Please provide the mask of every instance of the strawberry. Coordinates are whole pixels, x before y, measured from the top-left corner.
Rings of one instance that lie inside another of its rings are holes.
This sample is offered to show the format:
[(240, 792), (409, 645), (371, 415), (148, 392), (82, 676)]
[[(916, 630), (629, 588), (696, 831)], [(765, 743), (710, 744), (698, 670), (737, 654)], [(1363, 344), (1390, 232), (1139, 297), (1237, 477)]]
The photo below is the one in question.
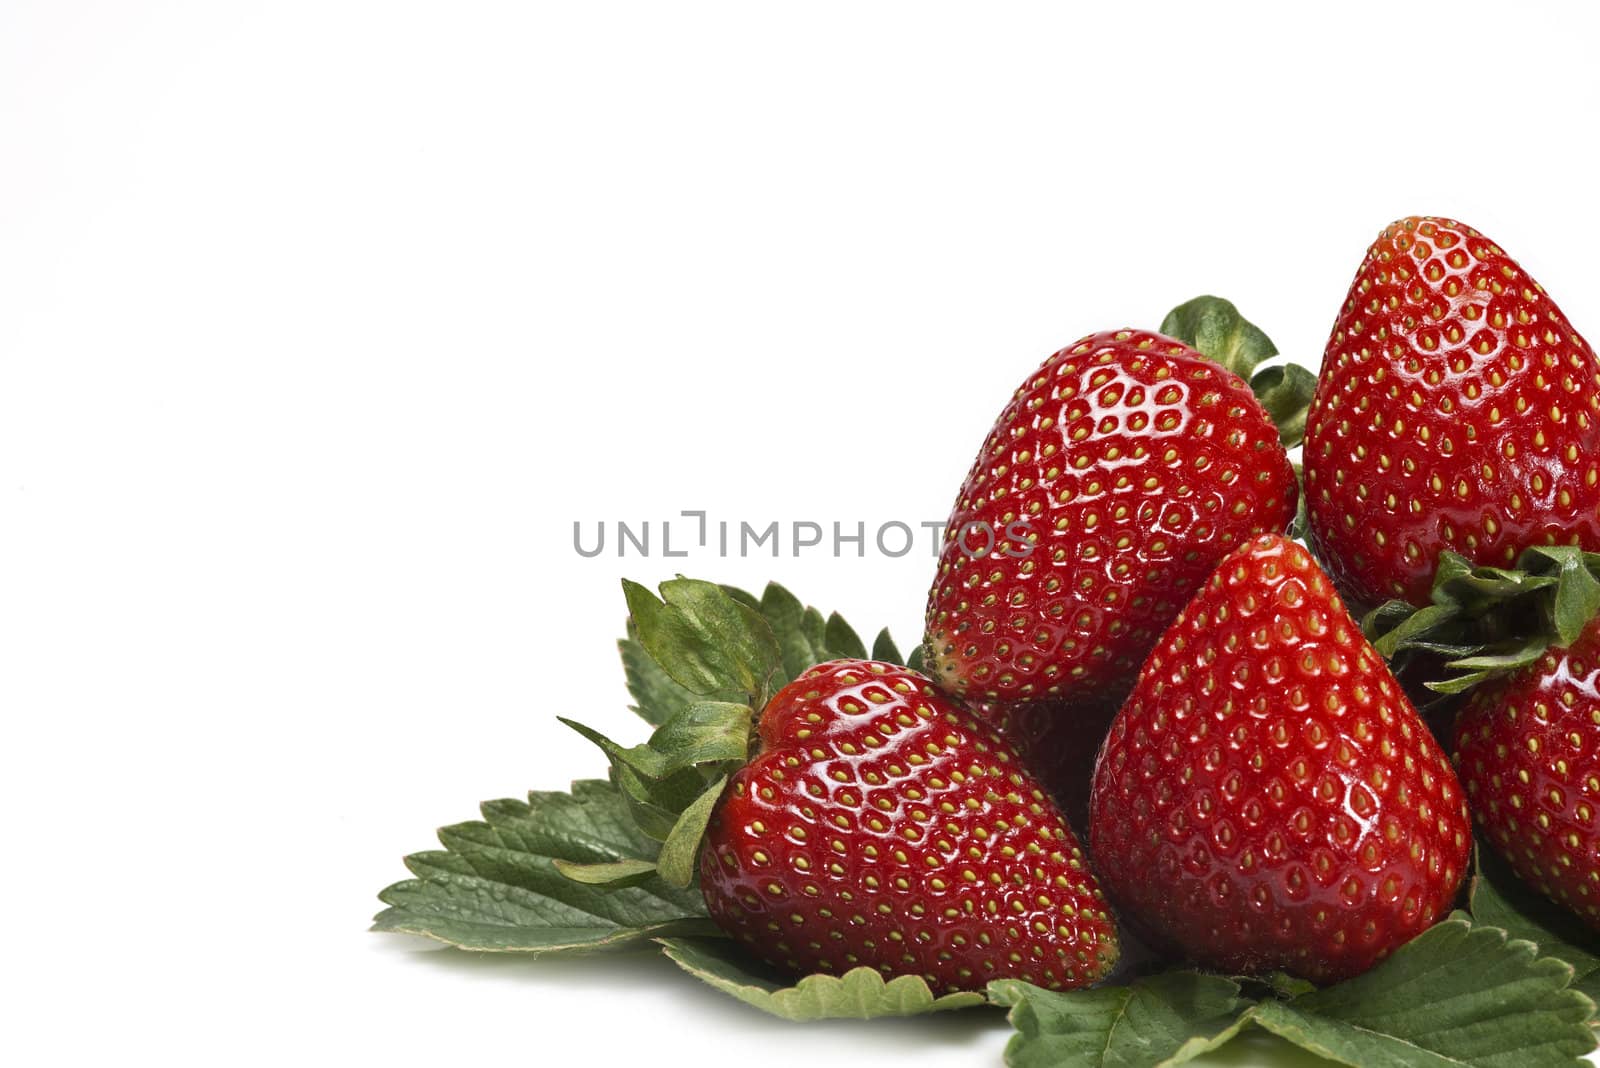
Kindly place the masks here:
[(1485, 836), (1521, 878), (1576, 914), (1591, 927), (1600, 929), (1600, 738), (1600, 620), (1591, 621), (1569, 647), (1548, 649), (1536, 664), (1477, 688), (1457, 722), (1455, 741), (1457, 765), (1473, 814)]
[(969, 707), (980, 720), (992, 725), (1015, 748), (1024, 765), (1044, 787), (1075, 829), (1084, 830), (1088, 824), (1088, 801), (1096, 754), (1119, 705), (1110, 701), (1087, 699), (1070, 703), (1056, 698), (1027, 702), (976, 702)]
[(876, 661), (841, 659), (810, 668), (776, 694), (759, 715), (760, 752), (735, 773), (712, 813), (700, 861), (701, 888), (712, 919), (764, 959), (791, 972), (841, 972), (862, 963), (886, 973), (920, 975), (937, 989), (981, 989), (989, 979), (1010, 977), (1057, 989), (1087, 985), (1108, 973), (1118, 954), (1114, 924), (1076, 838), (1038, 783), (1021, 768), (1012, 747), (915, 671)]
[(1462, 792), (1451, 766), (1383, 661), (1362, 636), (1324, 574), (1303, 548), (1282, 537), (1265, 534), (1231, 554), (1158, 642), (1109, 733), (1097, 764), (1091, 803), (1091, 850), (1111, 899), (1139, 919), (1155, 940), (1210, 968), (1245, 974), (1280, 969), (1318, 982), (1361, 973), (1447, 912), (1466, 870), (1471, 833)]
[(1567, 544), (1600, 550), (1600, 372), (1593, 351), (1534, 280), (1488, 238), (1461, 223), (1439, 218), (1408, 218), (1390, 225), (1369, 248), (1328, 341), (1305, 432), (1304, 468), (1311, 543), (1348, 600), (1364, 606), (1392, 597), (1424, 605), (1441, 550), (1453, 550), (1475, 564), (1508, 565), (1526, 546)]
[(931, 674), (950, 692), (977, 700), (1114, 699), (1126, 689), (1149, 647), (1223, 555), (1258, 532), (1284, 530), (1294, 516), (1297, 497), (1293, 472), (1274, 424), (1243, 380), (1179, 341), (1146, 331), (1126, 330), (1092, 335), (1054, 354), (1019, 388), (994, 425), (963, 485), (946, 528), (939, 566), (927, 603), (925, 653)]

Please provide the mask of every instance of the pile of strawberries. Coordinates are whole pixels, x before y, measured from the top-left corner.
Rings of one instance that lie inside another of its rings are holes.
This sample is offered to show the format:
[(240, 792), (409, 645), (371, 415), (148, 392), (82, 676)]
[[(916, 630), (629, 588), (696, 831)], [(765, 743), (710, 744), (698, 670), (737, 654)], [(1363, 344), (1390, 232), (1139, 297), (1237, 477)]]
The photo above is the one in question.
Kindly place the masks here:
[[(1268, 411), (1212, 329), (1231, 306), (1200, 302), (1186, 339), (1131, 328), (1092, 334), (1052, 355), (1018, 388), (986, 439), (957, 497), (928, 603), (921, 672), (879, 660), (835, 660), (809, 669), (760, 707), (754, 756), (721, 787), (698, 856), (700, 886), (713, 919), (762, 958), (792, 973), (841, 972), (858, 965), (925, 978), (935, 989), (976, 990), (1007, 976), (1058, 989), (1093, 984), (1117, 965), (1120, 927), (1166, 956), (1237, 975), (1283, 971), (1321, 983), (1359, 974), (1449, 913), (1470, 865), (1473, 822), (1522, 878), (1597, 927), (1600, 920), (1600, 611), (1551, 637), (1538, 611), (1467, 612), (1435, 591), (1442, 559), (1470, 586), (1550, 591), (1512, 568), (1529, 551), (1545, 552), (1563, 574), (1592, 568), (1600, 542), (1600, 364), (1540, 286), (1486, 236), (1445, 218), (1408, 218), (1388, 227), (1369, 248), (1330, 337), (1308, 412)], [(1415, 706), (1451, 659), (1479, 685), (1430, 726)], [(1376, 620), (1408, 642), (1393, 665), (1374, 648)], [(1298, 439), (1303, 415), (1303, 491), (1285, 445)], [(1301, 501), (1309, 549), (1289, 538)], [(1366, 631), (1351, 613), (1375, 609)]]
[[(1489, 238), (1452, 220), (1410, 217), (1387, 228), (1370, 247), (1334, 325), (1319, 375), (1287, 362), (1229, 302), (1205, 296), (1174, 309), (1160, 329), (1096, 332), (1048, 357), (1006, 403), (962, 484), (946, 529), (919, 650), (903, 660), (885, 631), (872, 647), (774, 585), (760, 595), (679, 577), (652, 592), (630, 582), (623, 659), (649, 742), (628, 747), (569, 721), (606, 753), (610, 778), (483, 805), (484, 820), (441, 829), (444, 849), (407, 858), (414, 878), (389, 887), (375, 925), (481, 950), (563, 953), (654, 941), (679, 965), (739, 998), (790, 1019), (911, 1013), (990, 1001), (1015, 1006), (1020, 1063), (1058, 1063), (1065, 1045), (1034, 1046), (1046, 1011), (1061, 1040), (1095, 1047), (1094, 1064), (1214, 1047), (1250, 1020), (1325, 1053), (1303, 1020), (1348, 1029), (1343, 1063), (1409, 1063), (1417, 1039), (1450, 1063), (1499, 1064), (1516, 1049), (1562, 1064), (1590, 1048), (1594, 1004), (1583, 993), (1525, 1008), (1578, 974), (1492, 924), (1470, 937), (1505, 953), (1461, 962), (1467, 923), (1452, 917), (1468, 873), (1485, 871), (1473, 831), (1533, 890), (1600, 930), (1600, 363), (1542, 289)], [(1259, 981), (1285, 1003), (1240, 999), (1238, 982), (1189, 972), (1146, 990), (1170, 1020), (1108, 1052), (1125, 1005), (1106, 992), (1047, 994), (1146, 973), (1158, 960)], [(1494, 979), (1449, 1026), (1421, 1016), (1390, 1019), (1391, 978), (1410, 961), (1411, 1004), (1445, 960)], [(1355, 1000), (1303, 991), (1365, 973), (1394, 954)], [(748, 959), (724, 934), (797, 984), (747, 970)], [(1385, 1021), (1405, 1025), (1389, 1045), (1364, 1045)], [(1109, 1015), (1090, 1038), (1076, 1022), (1103, 1008)], [(1579, 1022), (1577, 1035), (1542, 1035), (1559, 1021)], [(1033, 994), (1059, 1002), (1045, 1011), (1020, 1004)]]

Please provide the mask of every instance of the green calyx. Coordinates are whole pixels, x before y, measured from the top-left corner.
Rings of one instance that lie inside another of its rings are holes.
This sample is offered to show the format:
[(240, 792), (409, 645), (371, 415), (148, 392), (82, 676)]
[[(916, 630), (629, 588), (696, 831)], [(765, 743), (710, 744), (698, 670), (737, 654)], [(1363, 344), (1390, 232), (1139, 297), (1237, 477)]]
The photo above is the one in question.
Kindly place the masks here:
[[(855, 631), (837, 613), (826, 618), (774, 583), (758, 598), (739, 589), (681, 577), (662, 583), (658, 595), (635, 582), (622, 582), (631, 617), (621, 649), (638, 714), (656, 728), (646, 742), (626, 747), (585, 725), (563, 718), (562, 722), (599, 747), (610, 763), (610, 776), (636, 829), (660, 847), (653, 857), (622, 857), (595, 863), (555, 862), (556, 869), (570, 880), (597, 887), (634, 887), (656, 878), (672, 888), (687, 888), (695, 881), (698, 852), (712, 813), (730, 777), (754, 755), (759, 743), (755, 728), (759, 712), (775, 692), (812, 665), (841, 657), (866, 658), (869, 652)], [(885, 630), (873, 644), (875, 658), (899, 662), (899, 653)]]
[(1186, 344), (1246, 381), (1277, 427), (1283, 446), (1290, 449), (1303, 441), (1307, 411), (1316, 383), (1316, 376), (1300, 364), (1280, 363), (1257, 371), (1260, 364), (1280, 354), (1268, 335), (1243, 317), (1235, 305), (1228, 300), (1213, 296), (1199, 296), (1175, 307), (1165, 316), (1159, 332)]
[(1511, 569), (1474, 565), (1453, 551), (1441, 553), (1428, 605), (1419, 607), (1394, 599), (1371, 610), (1362, 620), (1362, 630), (1380, 654), (1392, 660), (1421, 652), (1443, 657), (1450, 676), (1425, 685), (1444, 695), (1462, 694), (1485, 681), (1535, 663), (1548, 648), (1570, 646), (1600, 611), (1600, 556), (1571, 546), (1545, 546), (1526, 549)]

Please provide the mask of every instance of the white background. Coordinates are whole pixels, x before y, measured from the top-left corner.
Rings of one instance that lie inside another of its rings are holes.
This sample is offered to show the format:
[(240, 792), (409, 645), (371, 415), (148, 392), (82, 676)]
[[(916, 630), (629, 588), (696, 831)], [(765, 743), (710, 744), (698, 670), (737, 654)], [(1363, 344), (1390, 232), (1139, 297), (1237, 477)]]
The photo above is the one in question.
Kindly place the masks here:
[[(708, 1052), (766, 1063), (997, 1064), (1005, 1027), (992, 1016), (799, 1028), (762, 1018), (648, 958), (562, 963), (470, 958), (364, 930), (403, 853), (430, 847), (432, 827), (473, 816), (475, 802), (598, 772), (597, 754), (552, 719), (559, 712), (634, 739), (612, 643), (623, 617), (618, 577), (660, 580), (678, 570), (753, 587), (776, 577), (813, 603), (915, 640), (932, 556), (634, 559), (575, 555), (573, 521), (662, 519), (696, 507), (736, 522), (939, 520), (1008, 392), (1049, 352), (1095, 329), (1157, 325), (1166, 308), (1201, 291), (1229, 295), (1290, 354), (1313, 365), (1367, 241), (1392, 217), (1450, 213), (1484, 230), (1520, 259), (1592, 339), (1600, 329), (1596, 17), (1588, 5), (1184, 5), (1167, 8), (830, 4), (7, 3), (0, 7), (0, 783), (4, 801), (9, 1045), (33, 1063), (152, 1057), (174, 1064), (389, 1063), (698, 1063)], [(1262, 1044), (1233, 1051), (1226, 1063), (1296, 1063)]]

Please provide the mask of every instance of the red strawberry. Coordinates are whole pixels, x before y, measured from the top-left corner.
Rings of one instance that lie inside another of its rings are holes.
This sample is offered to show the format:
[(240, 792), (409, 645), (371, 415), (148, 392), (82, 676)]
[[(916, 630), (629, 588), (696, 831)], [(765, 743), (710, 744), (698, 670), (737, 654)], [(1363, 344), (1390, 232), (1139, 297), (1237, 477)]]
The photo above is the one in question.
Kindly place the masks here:
[(1088, 826), (1088, 802), (1096, 755), (1119, 705), (1110, 701), (1089, 699), (1073, 702), (1055, 699), (1026, 702), (980, 702), (969, 706), (978, 718), (994, 726), (1017, 751), (1025, 767), (1038, 779), (1074, 828), (1083, 831)]
[(1346, 597), (1363, 605), (1394, 597), (1425, 605), (1440, 550), (1452, 549), (1475, 563), (1507, 566), (1529, 545), (1572, 543), (1600, 550), (1600, 371), (1593, 352), (1536, 282), (1489, 239), (1456, 221), (1410, 217), (1388, 227), (1367, 252), (1327, 346), (1305, 434), (1304, 466), (1311, 542)]
[(1229, 556), (1158, 643), (1111, 729), (1097, 766), (1091, 803), (1092, 852), (1108, 892), (1159, 940), (1208, 967), (1245, 974), (1280, 968), (1318, 982), (1359, 974), (1447, 912), (1466, 869), (1471, 834), (1462, 791), (1446, 757), (1308, 553), (1290, 540), (1261, 536)]
[(1093, 335), (1052, 355), (1018, 390), (993, 427), (959, 494), (927, 606), (926, 646), (929, 671), (949, 691), (976, 699), (1015, 701), (1050, 697), (1114, 699), (1130, 682), (1150, 645), (1226, 552), (1258, 532), (1284, 530), (1294, 516), (1297, 497), (1293, 472), (1272, 421), (1243, 380), (1178, 341), (1151, 332), (1126, 330)]
[(1486, 837), (1523, 879), (1582, 918), (1590, 926), (1600, 930), (1600, 719), (1600, 619), (1590, 623), (1570, 648), (1549, 650), (1537, 664), (1478, 688), (1458, 721), (1456, 736), (1457, 764), (1473, 814)]
[(1036, 781), (1022, 770), (1011, 747), (915, 671), (873, 661), (837, 660), (810, 669), (772, 698), (760, 716), (761, 752), (735, 774), (712, 816), (701, 858), (701, 886), (712, 918), (763, 958), (792, 972), (842, 971), (861, 963), (886, 973), (921, 975), (937, 989), (981, 989), (989, 979), (1011, 977), (1054, 988), (1084, 986), (1107, 974), (1117, 957), (1116, 930), (1074, 834)]

